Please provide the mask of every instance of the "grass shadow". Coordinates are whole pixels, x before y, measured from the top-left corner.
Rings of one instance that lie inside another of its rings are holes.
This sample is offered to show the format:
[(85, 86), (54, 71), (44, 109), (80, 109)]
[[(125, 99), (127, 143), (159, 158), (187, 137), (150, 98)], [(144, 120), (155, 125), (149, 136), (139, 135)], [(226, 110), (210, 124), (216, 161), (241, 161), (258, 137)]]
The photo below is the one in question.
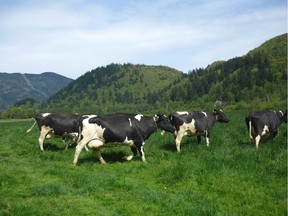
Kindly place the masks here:
[(53, 143), (44, 143), (44, 150), (47, 151), (57, 152), (58, 151), (65, 151), (65, 146), (60, 147)]
[[(101, 152), (101, 154), (103, 158), (106, 162), (106, 163), (110, 164), (115, 163), (121, 163), (130, 162), (122, 158), (128, 155), (124, 152), (119, 151), (121, 152), (119, 152)], [(79, 159), (79, 163), (100, 163), (99, 159), (97, 157), (95, 152), (94, 154), (90, 154), (84, 158)], [(138, 160), (139, 157), (140, 158), (139, 154), (132, 159), (133, 160)]]
[(174, 152), (176, 152), (176, 148), (175, 144), (171, 144), (173, 143), (169, 144), (165, 144), (163, 147), (165, 151)]

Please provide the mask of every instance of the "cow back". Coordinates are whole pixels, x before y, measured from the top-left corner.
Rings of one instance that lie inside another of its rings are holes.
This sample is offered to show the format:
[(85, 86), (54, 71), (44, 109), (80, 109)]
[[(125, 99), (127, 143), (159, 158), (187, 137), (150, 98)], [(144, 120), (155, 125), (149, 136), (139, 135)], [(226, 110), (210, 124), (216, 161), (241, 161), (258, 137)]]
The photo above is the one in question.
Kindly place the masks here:
[(253, 126), (255, 127), (256, 125), (259, 126), (261, 125), (263, 127), (264, 125), (268, 126), (269, 130), (273, 131), (278, 129), (281, 123), (281, 120), (275, 111), (266, 110), (264, 111), (259, 111), (251, 112), (247, 118), (246, 116), (246, 122), (249, 121), (251, 121)]
[(106, 142), (122, 142), (126, 139), (134, 139), (139, 136), (144, 139), (144, 140), (148, 138), (148, 135), (151, 129), (151, 125), (153, 128), (153, 119), (150, 117), (141, 116), (141, 118), (134, 118), (138, 115), (128, 114), (109, 114), (111, 115), (106, 115), (94, 117), (88, 120), (90, 124), (96, 124), (104, 130), (103, 137)]
[(43, 125), (48, 126), (52, 128), (55, 135), (59, 135), (60, 136), (66, 133), (72, 133), (76, 132), (79, 133), (80, 122), (81, 122), (82, 117), (79, 115), (74, 114), (58, 113), (52, 113), (43, 119), (42, 122)]

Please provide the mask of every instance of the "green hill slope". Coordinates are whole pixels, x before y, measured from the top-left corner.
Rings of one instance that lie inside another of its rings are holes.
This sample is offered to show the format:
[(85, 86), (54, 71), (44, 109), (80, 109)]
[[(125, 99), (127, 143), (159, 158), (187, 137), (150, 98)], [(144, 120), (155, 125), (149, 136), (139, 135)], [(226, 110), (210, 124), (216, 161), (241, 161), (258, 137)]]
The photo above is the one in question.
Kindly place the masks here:
[(150, 110), (154, 95), (159, 93), (181, 77), (181, 72), (174, 69), (163, 66), (156, 66), (138, 65), (126, 64), (122, 65), (118, 64), (112, 64), (105, 67), (100, 67), (85, 74), (69, 85), (60, 91), (41, 106), (53, 111), (60, 110), (84, 113), (96, 113), (98, 114), (110, 112), (135, 111), (133, 112)]
[(184, 106), (197, 108), (211, 107), (217, 100), (229, 105), (234, 109), (240, 109), (247, 108), (251, 109), (264, 108), (285, 108), (287, 104), (287, 34), (283, 34), (270, 40), (243, 56), (234, 58), (227, 61), (214, 62), (205, 69), (196, 69), (192, 71), (187, 75), (183, 74), (181, 81), (167, 92), (172, 101), (184, 102)]

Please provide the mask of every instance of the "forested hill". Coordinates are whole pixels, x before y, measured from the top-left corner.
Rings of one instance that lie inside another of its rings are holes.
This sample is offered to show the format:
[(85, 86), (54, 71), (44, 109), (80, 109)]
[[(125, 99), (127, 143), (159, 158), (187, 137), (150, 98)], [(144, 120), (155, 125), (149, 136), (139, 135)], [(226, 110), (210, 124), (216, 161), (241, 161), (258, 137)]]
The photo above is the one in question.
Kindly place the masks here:
[(167, 112), (186, 109), (211, 109), (214, 105), (215, 101), (221, 101), (222, 105), (228, 106), (232, 109), (251, 108), (285, 108), (287, 103), (287, 33), (286, 34), (273, 38), (262, 45), (243, 56), (233, 58), (227, 61), (214, 62), (206, 68), (195, 69), (186, 74), (164, 66), (155, 66), (124, 64), (112, 64), (105, 67), (100, 67), (85, 74), (60, 91), (41, 106), (42, 109), (53, 111), (65, 111), (83, 113), (96, 113), (98, 114), (116, 112), (140, 112), (163, 111)]
[(52, 72), (45, 72), (40, 74), (15, 73), (0, 73), (0, 111), (8, 107), (16, 104), (20, 105), (23, 101), (24, 104), (27, 101), (39, 101), (47, 99), (74, 80)]
[(204, 69), (194, 69), (187, 74), (183, 74), (181, 79), (168, 93), (172, 101), (183, 101), (187, 103), (197, 100), (204, 103), (216, 101), (221, 101), (227, 104), (241, 106), (253, 107), (262, 106), (262, 108), (269, 108), (282, 106), (284, 109), (287, 105), (287, 34), (285, 34), (271, 39), (252, 51), (241, 57), (236, 57), (226, 61), (215, 62)]
[(138, 110), (150, 110), (154, 99), (163, 89), (170, 88), (174, 82), (180, 79), (182, 75), (182, 73), (174, 69), (163, 66), (156, 66), (138, 65), (126, 64), (122, 65), (118, 64), (111, 64), (105, 67), (100, 67), (85, 74), (60, 91), (53, 97), (41, 106), (50, 110), (59, 110), (70, 111), (82, 113), (101, 113)]

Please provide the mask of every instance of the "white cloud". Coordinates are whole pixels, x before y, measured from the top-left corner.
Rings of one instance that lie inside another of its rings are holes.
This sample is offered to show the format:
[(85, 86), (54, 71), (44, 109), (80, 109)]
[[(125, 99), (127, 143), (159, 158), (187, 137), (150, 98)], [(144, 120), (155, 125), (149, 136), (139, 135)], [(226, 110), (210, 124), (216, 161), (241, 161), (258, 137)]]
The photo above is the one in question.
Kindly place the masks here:
[(190, 1), (186, 0), (152, 1), (115, 1), (113, 5), (109, 4), (111, 0), (101, 4), (94, 1), (75, 0), (71, 1), (26, 1), (20, 4), (5, 6), (0, 9), (0, 71), (14, 72), (14, 71), (39, 73), (49, 70), (71, 77), (76, 78), (91, 69), (111, 63), (123, 63), (127, 62), (149, 64), (166, 65), (186, 72), (197, 67), (204, 67), (216, 60), (226, 59), (241, 55), (254, 48), (269, 38), (286, 32), (286, 6), (276, 3), (272, 4), (268, 1), (250, 1), (242, 0), (230, 1), (226, 0), (218, 1)]

